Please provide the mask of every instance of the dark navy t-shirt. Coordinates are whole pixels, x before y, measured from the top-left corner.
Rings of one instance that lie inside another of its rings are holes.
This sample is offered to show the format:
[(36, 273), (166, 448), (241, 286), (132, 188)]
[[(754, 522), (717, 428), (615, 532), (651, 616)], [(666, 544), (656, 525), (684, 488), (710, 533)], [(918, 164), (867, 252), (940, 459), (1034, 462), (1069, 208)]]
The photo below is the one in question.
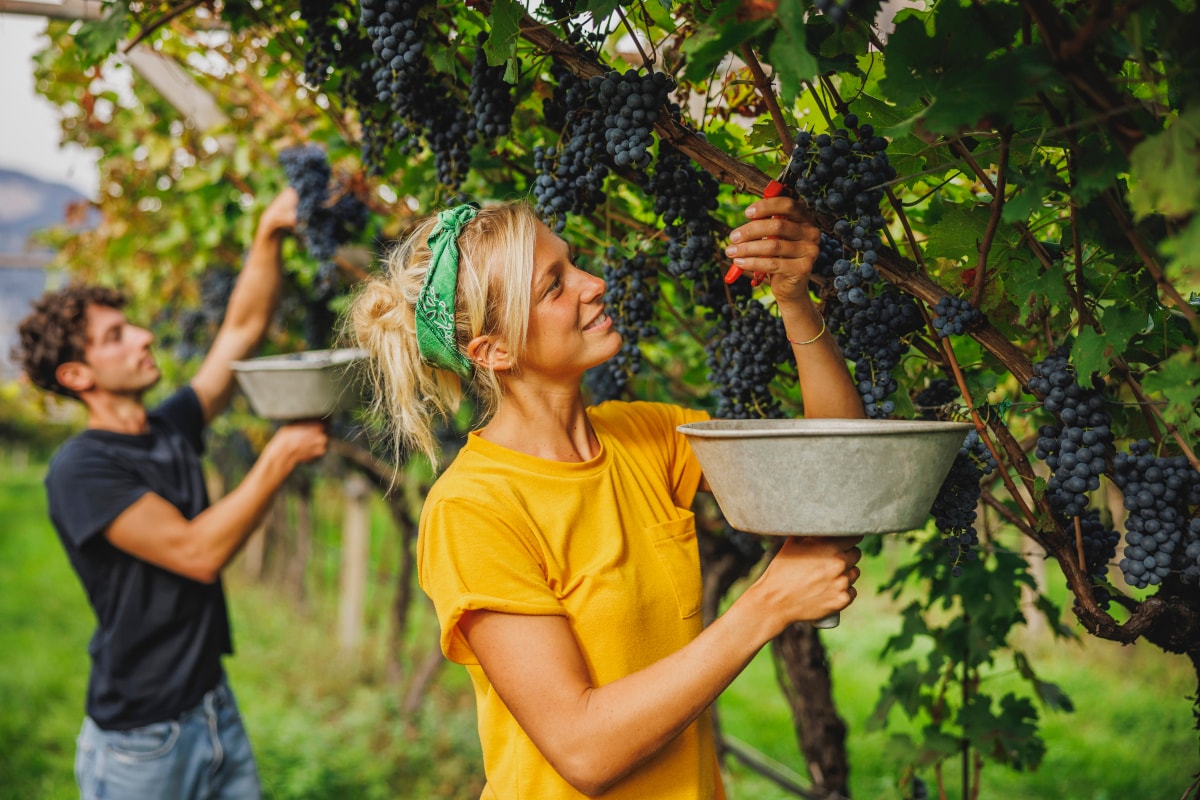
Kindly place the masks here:
[(136, 435), (89, 429), (68, 440), (52, 458), (45, 481), (50, 516), (98, 619), (89, 648), (92, 661), (86, 712), (103, 729), (127, 729), (175, 717), (195, 704), (221, 680), (221, 657), (232, 649), (223, 585), (196, 582), (139, 559), (113, 546), (102, 533), (118, 516), (149, 491), (175, 505), (187, 520), (195, 517), (209, 505), (200, 458), (203, 448), (203, 410), (193, 390), (185, 386), (148, 414), (149, 433)]

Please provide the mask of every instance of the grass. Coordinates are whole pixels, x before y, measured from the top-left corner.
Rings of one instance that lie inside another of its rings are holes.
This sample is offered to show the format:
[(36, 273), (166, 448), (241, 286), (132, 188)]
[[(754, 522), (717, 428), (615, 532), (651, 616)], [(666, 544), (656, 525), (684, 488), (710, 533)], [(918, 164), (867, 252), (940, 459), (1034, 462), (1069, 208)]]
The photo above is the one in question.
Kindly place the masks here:
[[(482, 784), (471, 691), (463, 669), (445, 665), (417, 714), (405, 715), (400, 708), (404, 685), (414, 665), (402, 660), (398, 682), (385, 671), (390, 592), (385, 579), (374, 580), (368, 600), (373, 627), (359, 651), (344, 655), (337, 647), (331, 594), (336, 585), (336, 531), (326, 523), (316, 541), (307, 602), (299, 605), (269, 584), (250, 582), (238, 568), (226, 575), (237, 654), (226, 662), (258, 756), (267, 797), (282, 800), (405, 798), (477, 799)], [(1024, 774), (990, 764), (984, 770), (980, 800), (1176, 800), (1200, 766), (1189, 696), (1195, 693), (1195, 676), (1184, 658), (1162, 654), (1146, 643), (1126, 648), (1085, 636), (1076, 645), (1037, 640), (1024, 643), (1041, 678), (1061, 684), (1075, 703), (1075, 714), (1040, 712), (1047, 753), (1040, 769)], [(6, 523), (0, 542), (0, 781), (0, 800), (77, 798), (73, 780), (74, 738), (81, 721), (92, 618), (82, 591), (45, 516), (40, 465), (17, 469), (0, 458), (0, 512)], [(858, 800), (898, 799), (897, 778), (915, 756), (893, 737), (913, 725), (894, 715), (884, 730), (868, 725), (890, 666), (880, 649), (899, 623), (891, 600), (866, 591), (836, 629), (823, 635), (834, 667), (835, 697), (847, 723), (852, 795)], [(793, 772), (804, 774), (784, 699), (777, 689), (771, 657), (764, 650), (723, 696), (718, 705), (723, 729)], [(731, 800), (781, 800), (792, 796), (733, 761), (726, 781)], [(419, 596), (403, 649), (417, 660), (433, 646), (435, 622)], [(1010, 664), (999, 663), (984, 688), (996, 696), (1018, 684)], [(375, 552), (382, 574), (397, 555), (386, 522), (379, 527)], [(946, 764), (947, 797), (959, 798), (956, 764)], [(887, 569), (888, 553), (864, 565), (868, 576)], [(927, 768), (920, 775), (934, 789), (935, 775)]]

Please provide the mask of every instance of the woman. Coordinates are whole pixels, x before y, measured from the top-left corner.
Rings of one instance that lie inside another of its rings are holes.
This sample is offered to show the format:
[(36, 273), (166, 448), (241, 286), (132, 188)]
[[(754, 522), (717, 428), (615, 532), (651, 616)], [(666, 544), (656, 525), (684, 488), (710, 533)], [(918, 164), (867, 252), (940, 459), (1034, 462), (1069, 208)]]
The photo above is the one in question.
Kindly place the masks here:
[[(792, 622), (816, 620), (846, 607), (854, 599), (858, 540), (788, 540), (761, 576), (709, 627), (701, 629), (699, 562), (691, 502), (707, 485), (678, 425), (707, 415), (664, 404), (611, 402), (587, 408), (579, 387), (583, 373), (617, 353), (622, 342), (603, 306), (604, 282), (574, 266), (566, 244), (521, 203), (482, 210), (463, 205), (425, 221), (389, 258), (386, 273), (368, 283), (354, 301), (349, 318), (359, 345), (370, 352), (382, 405), (395, 425), (398, 442), (437, 459), (431, 417), (453, 413), (467, 381), (482, 402), (482, 423), (432, 488), (423, 507), (418, 544), (419, 581), (436, 606), (445, 656), (466, 666), (474, 684), (487, 783), (482, 798), (719, 798), (724, 796), (707, 708), (765, 644)], [(863, 409), (840, 353), (811, 302), (807, 286), (820, 235), (796, 202), (784, 197), (758, 200), (746, 210), (747, 222), (732, 232), (727, 252), (743, 270), (767, 274), (794, 350), (808, 416), (859, 417)]]

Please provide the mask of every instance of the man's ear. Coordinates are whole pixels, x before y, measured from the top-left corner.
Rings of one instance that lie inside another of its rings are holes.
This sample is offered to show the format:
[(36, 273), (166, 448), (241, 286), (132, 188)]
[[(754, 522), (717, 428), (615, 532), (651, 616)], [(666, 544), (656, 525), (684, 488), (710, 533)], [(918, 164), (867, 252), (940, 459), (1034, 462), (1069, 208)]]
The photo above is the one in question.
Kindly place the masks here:
[(495, 371), (504, 371), (513, 368), (512, 360), (505, 344), (499, 337), (487, 335), (481, 335), (472, 339), (468, 344), (466, 349), (468, 358), (478, 367)]
[(89, 366), (83, 362), (71, 361), (59, 365), (56, 369), (55, 375), (59, 384), (77, 394), (81, 394), (94, 386), (94, 376)]

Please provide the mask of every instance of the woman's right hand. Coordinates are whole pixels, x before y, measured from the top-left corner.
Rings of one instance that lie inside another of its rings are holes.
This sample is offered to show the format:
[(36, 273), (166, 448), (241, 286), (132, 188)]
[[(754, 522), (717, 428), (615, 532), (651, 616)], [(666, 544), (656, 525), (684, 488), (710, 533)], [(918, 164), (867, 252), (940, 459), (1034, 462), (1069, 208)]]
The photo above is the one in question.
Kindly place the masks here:
[(762, 594), (765, 608), (773, 620), (776, 635), (793, 622), (818, 620), (844, 609), (855, 599), (857, 592), (853, 585), (861, 573), (857, 566), (862, 554), (857, 545), (862, 537), (788, 537), (755, 585), (755, 589)]

